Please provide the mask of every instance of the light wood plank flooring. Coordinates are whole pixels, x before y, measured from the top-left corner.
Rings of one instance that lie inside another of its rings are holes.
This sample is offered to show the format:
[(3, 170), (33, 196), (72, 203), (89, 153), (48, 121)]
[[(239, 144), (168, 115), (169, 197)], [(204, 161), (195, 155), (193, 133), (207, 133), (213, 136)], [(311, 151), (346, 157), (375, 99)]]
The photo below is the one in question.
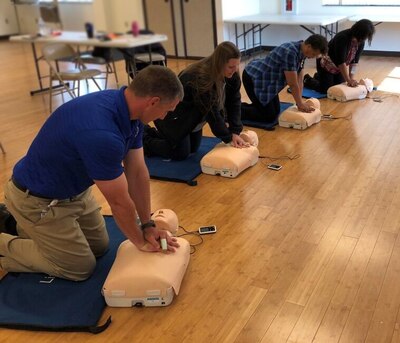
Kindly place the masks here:
[[(103, 334), (29, 332), (0, 329), (0, 342), (242, 342), (246, 343), (295, 342), (400, 342), (399, 322), (400, 290), (400, 99), (396, 96), (386, 97), (387, 93), (375, 92), (374, 96), (384, 96), (383, 102), (375, 102), (371, 99), (342, 103), (324, 99), (321, 103), (323, 113), (338, 116), (352, 116), (349, 120), (324, 121), (303, 132), (278, 127), (275, 131), (256, 130), (260, 138), (259, 153), (265, 156), (301, 155), (299, 159), (278, 161), (284, 168), (278, 172), (267, 170), (265, 159), (235, 179), (200, 175), (197, 187), (151, 180), (152, 208), (174, 208), (186, 230), (195, 230), (199, 225), (216, 224), (219, 230), (215, 235), (204, 236), (204, 242), (192, 257), (180, 293), (168, 308), (106, 308), (103, 319), (112, 314), (113, 322)], [(29, 91), (37, 86), (30, 46), (0, 40), (0, 135), (6, 154), (0, 154), (0, 184), (4, 184), (11, 174), (13, 166), (25, 153), (30, 143), (49, 114), (47, 95), (30, 96)], [(399, 58), (379, 57), (362, 57), (358, 75), (371, 78), (379, 85), (400, 63)], [(168, 65), (178, 73), (191, 61), (170, 60)], [(107, 215), (110, 208), (96, 189), (95, 194)], [(123, 62), (118, 62), (120, 78), (126, 83)], [(283, 90), (281, 100), (292, 101), (290, 96)], [(313, 72), (314, 61), (308, 61), (307, 70)], [(0, 186), (0, 202), (4, 195)]]

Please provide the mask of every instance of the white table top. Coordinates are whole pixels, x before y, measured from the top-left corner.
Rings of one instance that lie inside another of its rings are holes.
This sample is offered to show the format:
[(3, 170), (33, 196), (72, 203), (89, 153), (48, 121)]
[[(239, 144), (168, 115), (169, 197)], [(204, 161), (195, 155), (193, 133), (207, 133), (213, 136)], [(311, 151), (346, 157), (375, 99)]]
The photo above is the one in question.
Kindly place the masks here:
[(243, 16), (226, 19), (223, 21), (228, 23), (261, 24), (269, 24), (292, 25), (315, 25), (324, 26), (332, 24), (348, 18), (348, 16), (342, 15), (292, 15), (294, 14), (283, 15), (275, 14), (277, 15), (259, 14)]
[(358, 21), (362, 19), (368, 19), (372, 21), (373, 22), (385, 22), (399, 23), (400, 21), (400, 16), (381, 15), (377, 15), (372, 14), (368, 15), (357, 15), (349, 17), (348, 20), (354, 22)]
[(83, 45), (116, 48), (131, 48), (162, 42), (167, 40), (167, 36), (160, 34), (152, 34), (140, 35), (136, 37), (132, 35), (125, 34), (108, 41), (102, 41), (97, 38), (88, 39), (85, 32), (63, 31), (60, 36), (47, 36), (39, 37), (28, 35), (11, 36), (9, 41), (32, 43), (57, 43), (55, 42), (79, 45)]

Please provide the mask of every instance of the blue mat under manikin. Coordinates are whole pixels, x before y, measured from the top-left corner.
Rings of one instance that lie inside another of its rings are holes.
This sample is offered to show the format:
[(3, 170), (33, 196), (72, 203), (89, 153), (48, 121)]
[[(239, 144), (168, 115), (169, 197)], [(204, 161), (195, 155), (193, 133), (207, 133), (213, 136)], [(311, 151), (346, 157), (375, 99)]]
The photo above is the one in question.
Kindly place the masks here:
[[(243, 125), (251, 127), (260, 128), (268, 130), (270, 130), (274, 128), (274, 126), (278, 125), (278, 118), (276, 121), (272, 122), (263, 122), (247, 120), (242, 120)], [(289, 107), (293, 105), (292, 103), (282, 102), (281, 101), (280, 106), (281, 113)]]
[[(327, 94), (317, 92), (317, 91), (304, 87), (303, 90), (302, 97), (305, 98), (314, 98), (319, 99), (328, 97), (327, 96)], [(291, 89), (289, 88), (286, 90), (290, 93), (291, 93)]]
[(77, 282), (54, 278), (49, 278), (46, 274), (34, 273), (9, 273), (0, 282), (0, 327), (29, 330), (85, 332), (98, 333), (104, 331), (111, 322), (111, 317), (102, 325), (98, 326), (98, 322), (106, 305), (104, 298), (101, 293), (102, 286), (114, 261), (117, 249), (122, 241), (126, 239), (117, 227), (113, 217), (105, 217), (110, 239), (109, 251), (97, 260), (97, 264), (93, 274), (87, 281)]
[(145, 157), (145, 159), (151, 178), (168, 181), (183, 182), (193, 186), (197, 185), (197, 183), (194, 179), (201, 174), (201, 170), (200, 161), (204, 155), (214, 148), (221, 140), (215, 137), (203, 137), (198, 151), (190, 156), (186, 159), (181, 161), (167, 160), (160, 157)]
[(320, 93), (314, 90), (306, 88), (303, 88), (303, 92), (302, 97), (307, 98), (314, 98), (319, 99), (328, 97), (327, 96), (327, 94)]

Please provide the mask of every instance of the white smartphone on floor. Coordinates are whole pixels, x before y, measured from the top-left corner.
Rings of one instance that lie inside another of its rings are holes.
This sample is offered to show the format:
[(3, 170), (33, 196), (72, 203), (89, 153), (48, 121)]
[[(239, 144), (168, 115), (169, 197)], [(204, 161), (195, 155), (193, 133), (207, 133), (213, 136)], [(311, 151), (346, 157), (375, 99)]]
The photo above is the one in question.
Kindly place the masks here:
[(276, 164), (268, 164), (267, 167), (269, 169), (277, 171), (283, 168), (281, 167), (283, 166)]
[(211, 234), (216, 232), (217, 230), (215, 225), (211, 225), (209, 226), (205, 226), (199, 227), (198, 231), (200, 235), (207, 234)]

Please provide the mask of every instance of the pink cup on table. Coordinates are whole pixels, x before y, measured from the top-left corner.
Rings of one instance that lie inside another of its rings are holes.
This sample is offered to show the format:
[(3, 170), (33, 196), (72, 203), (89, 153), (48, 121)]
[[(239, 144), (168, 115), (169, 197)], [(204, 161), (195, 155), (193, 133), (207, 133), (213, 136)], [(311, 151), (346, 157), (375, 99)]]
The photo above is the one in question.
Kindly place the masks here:
[(139, 34), (139, 26), (137, 21), (133, 21), (131, 25), (131, 30), (134, 37), (137, 37)]

